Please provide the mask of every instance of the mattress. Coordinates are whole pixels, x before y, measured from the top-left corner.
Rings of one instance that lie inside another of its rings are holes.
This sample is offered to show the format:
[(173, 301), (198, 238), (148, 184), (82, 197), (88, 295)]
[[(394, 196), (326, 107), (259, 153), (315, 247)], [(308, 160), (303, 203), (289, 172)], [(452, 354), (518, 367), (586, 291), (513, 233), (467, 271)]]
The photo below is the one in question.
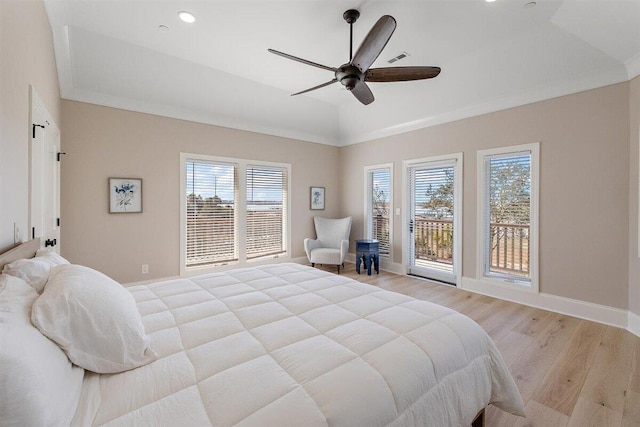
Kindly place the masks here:
[(278, 264), (152, 283), (128, 288), (135, 298), (158, 359), (150, 364), (127, 372), (110, 375), (85, 374), (81, 401), (73, 424), (77, 425), (304, 426), (469, 426), (477, 412), (490, 403), (516, 415), (523, 415), (523, 404), (519, 392), (492, 340), (476, 322), (453, 310), (302, 265)]

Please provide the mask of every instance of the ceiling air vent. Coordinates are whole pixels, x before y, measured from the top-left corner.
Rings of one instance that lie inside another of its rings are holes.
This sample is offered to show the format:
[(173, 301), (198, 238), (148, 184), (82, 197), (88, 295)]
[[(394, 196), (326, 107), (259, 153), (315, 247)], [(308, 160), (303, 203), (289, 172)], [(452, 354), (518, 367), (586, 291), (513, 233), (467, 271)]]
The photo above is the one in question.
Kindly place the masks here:
[(387, 61), (390, 64), (394, 63), (407, 57), (407, 56), (411, 56), (406, 52), (402, 52), (402, 53)]

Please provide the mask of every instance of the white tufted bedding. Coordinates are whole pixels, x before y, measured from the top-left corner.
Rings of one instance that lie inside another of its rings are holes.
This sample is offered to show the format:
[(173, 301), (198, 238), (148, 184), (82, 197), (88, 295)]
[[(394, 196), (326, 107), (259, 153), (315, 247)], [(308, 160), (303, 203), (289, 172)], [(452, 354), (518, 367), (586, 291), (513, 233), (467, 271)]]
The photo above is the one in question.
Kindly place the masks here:
[(491, 402), (510, 413), (523, 414), (522, 399), (493, 342), (475, 322), (452, 310), (298, 264), (278, 264), (130, 287), (159, 360), (131, 371), (112, 375), (85, 374), (82, 397), (75, 420), (75, 425), (231, 426), (436, 426), (468, 426), (477, 412)]

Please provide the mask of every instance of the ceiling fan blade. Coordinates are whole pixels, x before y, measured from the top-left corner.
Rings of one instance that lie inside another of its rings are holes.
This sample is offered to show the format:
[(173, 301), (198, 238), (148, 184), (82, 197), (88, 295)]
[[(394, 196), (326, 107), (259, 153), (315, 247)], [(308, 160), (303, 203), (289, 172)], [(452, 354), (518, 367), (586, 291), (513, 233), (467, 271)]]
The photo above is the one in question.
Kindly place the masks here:
[(368, 87), (366, 83), (362, 81), (358, 81), (355, 87), (351, 91), (353, 94), (362, 104), (367, 105), (373, 102), (375, 98), (369, 87)]
[(396, 27), (396, 21), (392, 16), (386, 15), (380, 18), (367, 35), (351, 60), (351, 64), (359, 68), (361, 72), (365, 72), (373, 64), (388, 42)]
[(369, 69), (366, 73), (365, 77), (365, 81), (374, 82), (388, 82), (407, 81), (429, 79), (438, 76), (441, 71), (441, 67), (423, 66), (410, 66), (406, 67), (393, 67)]
[(299, 92), (293, 94), (290, 96), (293, 96), (305, 93), (324, 87), (332, 84), (337, 82), (337, 79), (334, 79), (330, 81), (316, 86)]
[(330, 71), (335, 72), (337, 68), (330, 67), (310, 61), (297, 57), (278, 51), (272, 49), (268, 49), (269, 52), (283, 57), (292, 60), (306, 64), (312, 66)]

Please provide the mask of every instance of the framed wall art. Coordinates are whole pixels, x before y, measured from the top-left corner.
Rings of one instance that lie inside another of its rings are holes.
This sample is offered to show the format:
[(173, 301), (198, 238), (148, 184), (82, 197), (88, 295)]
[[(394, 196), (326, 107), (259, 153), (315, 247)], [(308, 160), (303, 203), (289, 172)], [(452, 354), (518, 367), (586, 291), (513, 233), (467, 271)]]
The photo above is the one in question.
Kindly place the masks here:
[(142, 213), (142, 179), (132, 178), (109, 178), (109, 213)]
[(310, 187), (310, 210), (325, 210), (325, 187)]

